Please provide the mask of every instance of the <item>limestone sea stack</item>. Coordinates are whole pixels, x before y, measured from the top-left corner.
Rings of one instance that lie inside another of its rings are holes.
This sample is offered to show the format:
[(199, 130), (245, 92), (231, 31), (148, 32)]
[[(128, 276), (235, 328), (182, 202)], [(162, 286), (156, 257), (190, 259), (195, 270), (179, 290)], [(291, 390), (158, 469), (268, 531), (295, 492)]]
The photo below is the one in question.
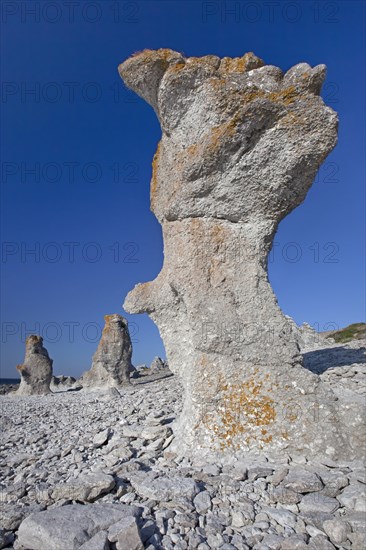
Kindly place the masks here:
[(342, 409), (333, 392), (315, 375), (304, 368), (296, 339), (291, 337), (291, 325), (280, 309), (268, 280), (267, 259), (278, 224), (286, 215), (303, 202), (321, 164), (337, 142), (338, 115), (319, 96), (326, 73), (324, 64), (314, 67), (302, 62), (284, 73), (278, 67), (267, 65), (252, 53), (236, 58), (209, 56), (187, 58), (175, 51), (163, 49), (155, 51), (146, 50), (131, 57), (118, 67), (124, 83), (153, 107), (160, 121), (162, 136), (154, 158), (151, 185), (151, 208), (162, 226), (164, 243), (164, 266), (154, 281), (137, 285), (127, 296), (124, 306), (129, 313), (148, 313), (158, 326), (164, 342), (170, 369), (180, 377), (185, 391), (183, 411), (175, 427), (174, 451), (189, 454), (259, 451), (278, 453), (284, 451), (308, 456), (351, 457), (360, 453), (361, 415), (356, 403)]
[(26, 347), (24, 363), (16, 367), (21, 377), (20, 385), (16, 393), (18, 395), (41, 395), (51, 393), (50, 384), (52, 377), (52, 367), (53, 361), (49, 356), (47, 349), (43, 345), (43, 337), (36, 335), (30, 335), (26, 340)]
[(116, 314), (104, 316), (105, 324), (97, 350), (94, 355), (91, 369), (85, 373), (80, 381), (84, 388), (105, 388), (116, 387), (125, 385), (130, 383), (130, 373), (133, 369), (131, 362), (132, 352), (132, 345), (128, 329), (128, 324), (126, 319), (120, 315)]

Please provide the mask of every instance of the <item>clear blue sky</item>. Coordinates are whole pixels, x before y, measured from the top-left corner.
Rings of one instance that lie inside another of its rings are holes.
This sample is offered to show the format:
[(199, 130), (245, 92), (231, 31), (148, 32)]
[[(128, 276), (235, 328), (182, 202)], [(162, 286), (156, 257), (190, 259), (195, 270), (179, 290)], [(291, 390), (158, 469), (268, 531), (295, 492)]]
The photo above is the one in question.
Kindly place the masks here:
[(127, 293), (136, 283), (154, 279), (163, 264), (161, 228), (149, 208), (151, 162), (161, 132), (152, 108), (123, 88), (116, 66), (136, 51), (146, 48), (170, 48), (192, 55), (242, 56), (248, 50), (285, 70), (299, 62), (328, 65), (328, 77), (322, 96), (340, 115), (339, 143), (324, 164), (304, 204), (281, 223), (270, 263), (270, 278), (283, 311), (300, 323), (307, 321), (320, 330), (364, 320), (364, 230), (365, 70), (365, 3), (361, 1), (262, 1), (248, 2), (154, 1), (120, 2), (79, 0), (72, 9), (70, 3), (26, 0), (1, 3), (2, 32), (1, 57), (2, 97), (2, 344), (1, 377), (16, 377), (15, 366), (24, 359), (24, 335), (34, 332), (42, 334), (54, 364), (54, 373), (79, 375), (90, 366), (103, 323), (103, 315), (116, 312), (125, 314), (131, 324), (135, 364), (150, 363), (154, 355), (165, 355), (156, 325), (146, 316), (126, 315), (120, 307)]

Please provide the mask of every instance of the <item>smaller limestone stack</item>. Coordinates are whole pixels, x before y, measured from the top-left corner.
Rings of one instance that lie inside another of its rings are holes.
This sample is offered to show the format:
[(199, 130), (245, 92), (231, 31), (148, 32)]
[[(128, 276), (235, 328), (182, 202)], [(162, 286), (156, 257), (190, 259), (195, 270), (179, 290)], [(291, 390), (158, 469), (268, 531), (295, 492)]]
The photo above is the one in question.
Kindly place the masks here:
[(306, 348), (321, 347), (327, 347), (332, 344), (333, 340), (327, 339), (323, 334), (318, 332), (309, 324), (305, 322), (300, 326), (289, 316), (285, 315), (285, 317), (288, 322), (287, 326), (288, 328), (288, 340), (292, 342), (296, 342), (299, 347), (301, 351)]
[(164, 369), (165, 369), (166, 366), (164, 360), (163, 361), (160, 357), (156, 356), (153, 360), (150, 366), (150, 371), (153, 372), (158, 372)]
[(50, 384), (52, 377), (52, 367), (53, 361), (49, 356), (48, 352), (43, 345), (43, 338), (37, 335), (30, 335), (26, 340), (26, 349), (24, 363), (16, 367), (20, 374), (21, 378), (20, 386), (16, 393), (19, 395), (39, 395), (51, 393)]
[(116, 314), (104, 316), (105, 322), (105, 326), (96, 352), (94, 355), (91, 369), (84, 374), (81, 381), (83, 388), (99, 388), (103, 389), (125, 385), (130, 383), (130, 372), (133, 370), (131, 362), (132, 352), (132, 346), (128, 328), (127, 320), (120, 315)]
[(77, 382), (75, 378), (71, 376), (67, 376), (62, 375), (58, 376), (52, 376), (50, 387), (53, 392), (66, 391), (70, 389), (75, 389), (76, 382)]

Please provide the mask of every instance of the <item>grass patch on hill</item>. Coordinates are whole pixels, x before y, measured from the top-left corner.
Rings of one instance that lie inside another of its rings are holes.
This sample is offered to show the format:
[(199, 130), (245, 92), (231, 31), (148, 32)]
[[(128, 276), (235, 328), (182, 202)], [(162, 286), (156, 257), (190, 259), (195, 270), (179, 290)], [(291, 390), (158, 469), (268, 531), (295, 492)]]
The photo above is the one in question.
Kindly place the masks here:
[(338, 343), (345, 343), (355, 339), (366, 339), (366, 323), (355, 323), (337, 331), (332, 332), (331, 334), (327, 335), (328, 338), (332, 338)]

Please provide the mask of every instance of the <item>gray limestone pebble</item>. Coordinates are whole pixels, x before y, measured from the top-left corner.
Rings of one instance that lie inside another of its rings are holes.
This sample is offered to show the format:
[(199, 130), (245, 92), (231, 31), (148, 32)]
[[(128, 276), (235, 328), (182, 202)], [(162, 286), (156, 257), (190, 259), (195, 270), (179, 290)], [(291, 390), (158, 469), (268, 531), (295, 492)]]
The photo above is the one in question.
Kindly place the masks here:
[(302, 493), (306, 493), (320, 491), (323, 486), (322, 482), (316, 474), (304, 469), (295, 468), (291, 470), (283, 480), (283, 486), (288, 489), (291, 489), (296, 492)]
[(328, 520), (323, 523), (323, 528), (326, 534), (327, 534), (331, 541), (337, 544), (341, 544), (346, 541), (350, 532), (350, 525), (340, 519), (334, 519), (332, 520)]
[(265, 478), (272, 475), (274, 469), (268, 466), (255, 466), (253, 467), (249, 467), (247, 472), (248, 480), (251, 481), (257, 480), (259, 478)]
[(277, 487), (270, 491), (270, 498), (271, 502), (278, 502), (282, 504), (297, 504), (301, 499), (301, 495), (293, 490), (282, 487)]
[(194, 497), (193, 502), (194, 505), (196, 510), (199, 514), (204, 514), (209, 510), (210, 510), (212, 505), (210, 493), (207, 491), (201, 491)]
[(143, 550), (144, 546), (141, 540), (138, 527), (135, 518), (125, 518), (123, 521), (124, 524), (123, 529), (120, 533), (116, 543), (116, 550)]
[(40, 511), (44, 508), (44, 506), (35, 504), (28, 506), (23, 506), (16, 504), (2, 504), (0, 507), (0, 523), (1, 527), (7, 530), (11, 531), (17, 529), (21, 523), (27, 516)]
[(282, 541), (281, 546), (281, 550), (305, 550), (308, 548), (307, 544), (301, 535), (293, 535), (291, 536), (286, 538)]
[(341, 494), (337, 496), (337, 498), (341, 504), (351, 510), (355, 510), (357, 512), (366, 512), (366, 485), (357, 481), (352, 483), (343, 490)]
[(328, 513), (334, 513), (338, 509), (340, 505), (337, 499), (325, 496), (321, 494), (317, 493), (311, 493), (304, 495), (299, 505), (299, 507), (301, 512)]
[(261, 541), (259, 547), (258, 545), (258, 549), (261, 548), (267, 548), (270, 550), (279, 550), (281, 549), (281, 545), (284, 539), (284, 537), (277, 535), (271, 534), (273, 535), (265, 535)]
[(139, 513), (137, 508), (124, 505), (98, 504), (90, 504), (84, 505), (74, 504), (48, 510), (30, 515), (21, 523), (18, 533), (18, 544), (30, 550), (74, 550), (89, 541), (98, 531), (105, 530), (111, 525), (118, 522), (127, 517), (134, 517)]
[(105, 474), (101, 472), (96, 472), (83, 475), (76, 479), (70, 480), (66, 483), (62, 483), (54, 487), (51, 494), (52, 498), (56, 501), (64, 498), (67, 499), (85, 502), (89, 502), (94, 500), (101, 495), (110, 491), (115, 486), (115, 479), (110, 475)]
[(140, 473), (130, 476), (130, 481), (135, 490), (142, 496), (159, 501), (171, 501), (178, 502), (192, 501), (193, 499), (200, 490), (194, 480), (178, 476), (174, 476), (170, 478), (162, 476), (158, 477), (153, 473)]
[(108, 540), (113, 543), (116, 543), (117, 550), (143, 550), (144, 546), (140, 536), (140, 532), (135, 516), (126, 516), (108, 529)]
[(263, 509), (268, 516), (280, 525), (284, 527), (287, 526), (294, 528), (296, 524), (296, 518), (295, 514), (283, 508), (274, 508), (264, 507)]
[(318, 535), (314, 536), (316, 537), (311, 537), (311, 538), (308, 544), (308, 549), (311, 550), (336, 550), (335, 546), (328, 540), (326, 536)]
[(96, 448), (98, 448), (105, 444), (108, 440), (111, 434), (111, 430), (112, 429), (108, 428), (96, 434), (93, 439), (93, 443)]

